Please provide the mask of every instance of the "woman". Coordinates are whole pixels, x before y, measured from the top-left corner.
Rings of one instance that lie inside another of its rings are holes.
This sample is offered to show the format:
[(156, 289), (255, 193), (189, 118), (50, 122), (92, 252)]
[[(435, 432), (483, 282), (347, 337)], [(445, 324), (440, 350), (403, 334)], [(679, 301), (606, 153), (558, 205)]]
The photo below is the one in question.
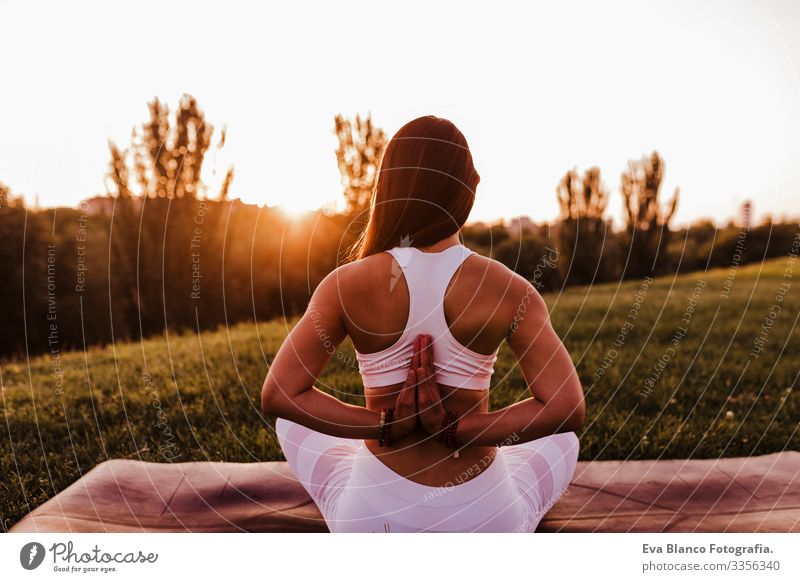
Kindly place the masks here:
[[(572, 478), (578, 455), (577, 431), (585, 412), (582, 390), (572, 360), (551, 326), (545, 304), (531, 284), (497, 262), (471, 252), (460, 244), (459, 233), (472, 207), (479, 178), (464, 135), (449, 121), (428, 115), (405, 124), (387, 145), (374, 193), (368, 225), (357, 245), (356, 260), (332, 272), (316, 289), (307, 311), (279, 349), (262, 389), (262, 408), (278, 418), (276, 431), (289, 464), (320, 509), (332, 532), (466, 531), (534, 531), (542, 516), (564, 491)], [(364, 385), (366, 407), (348, 405), (314, 387), (314, 383), (338, 345), (348, 335), (354, 344)], [(500, 410), (488, 411), (489, 387), (497, 352), (502, 341), (509, 342), (532, 396)]]

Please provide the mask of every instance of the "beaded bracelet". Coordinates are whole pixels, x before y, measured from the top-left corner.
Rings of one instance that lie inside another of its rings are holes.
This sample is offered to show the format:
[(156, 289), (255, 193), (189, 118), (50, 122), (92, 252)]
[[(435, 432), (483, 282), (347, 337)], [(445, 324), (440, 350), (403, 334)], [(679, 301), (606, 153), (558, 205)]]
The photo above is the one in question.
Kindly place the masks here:
[(459, 458), (459, 444), (456, 438), (456, 433), (460, 416), (459, 414), (448, 410), (442, 420), (441, 429), (439, 433), (439, 441), (443, 443), (446, 447), (455, 449), (454, 458)]
[(378, 436), (377, 438), (379, 446), (382, 447), (384, 446), (384, 441), (386, 413), (386, 408), (380, 410), (380, 416), (378, 430)]
[(391, 433), (392, 425), (394, 418), (394, 408), (389, 408), (386, 412), (386, 421), (384, 427), (384, 440), (386, 445), (389, 446), (391, 445)]
[(388, 409), (382, 408), (380, 412), (380, 417), (378, 429), (378, 443), (380, 447), (391, 445), (391, 425), (393, 418), (394, 409)]

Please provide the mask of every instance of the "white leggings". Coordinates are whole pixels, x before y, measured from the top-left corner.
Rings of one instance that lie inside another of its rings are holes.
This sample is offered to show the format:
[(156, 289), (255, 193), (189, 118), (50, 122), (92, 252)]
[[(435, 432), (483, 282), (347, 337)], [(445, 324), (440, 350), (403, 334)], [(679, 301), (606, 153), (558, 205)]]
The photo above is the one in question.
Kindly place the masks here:
[(453, 484), (435, 487), (415, 483), (389, 469), (365, 447), (362, 441), (329, 436), (280, 418), (276, 424), (276, 431), (287, 461), (321, 512), (330, 530), (338, 532), (533, 532), (544, 515), (565, 491), (575, 472), (579, 446), (575, 433), (557, 434), (526, 443), (499, 448), (493, 460), (474, 478), (468, 480), (468, 471), (453, 480)]

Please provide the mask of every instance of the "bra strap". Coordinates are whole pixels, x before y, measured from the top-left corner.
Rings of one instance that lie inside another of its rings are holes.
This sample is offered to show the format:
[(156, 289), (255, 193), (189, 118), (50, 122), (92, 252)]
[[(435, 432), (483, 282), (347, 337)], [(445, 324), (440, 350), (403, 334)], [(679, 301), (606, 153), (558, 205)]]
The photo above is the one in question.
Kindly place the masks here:
[[(409, 326), (413, 327), (432, 317), (444, 320), (443, 302), (445, 293), (455, 273), (462, 264), (474, 252), (459, 244), (438, 253), (425, 253), (413, 248), (397, 247), (389, 251), (401, 267), (409, 292)], [(396, 283), (396, 275), (392, 272), (392, 280)]]

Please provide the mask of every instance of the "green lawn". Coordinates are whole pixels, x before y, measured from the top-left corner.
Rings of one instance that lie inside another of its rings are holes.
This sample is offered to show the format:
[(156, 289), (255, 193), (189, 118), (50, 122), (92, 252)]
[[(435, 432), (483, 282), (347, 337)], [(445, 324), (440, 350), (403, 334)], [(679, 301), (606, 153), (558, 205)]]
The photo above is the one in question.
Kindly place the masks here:
[[(573, 356), (586, 390), (588, 414), (581, 436), (583, 459), (611, 459), (742, 456), (799, 448), (800, 399), (796, 385), (800, 361), (800, 334), (796, 325), (800, 309), (800, 282), (786, 289), (787, 257), (738, 269), (731, 283), (727, 269), (656, 280), (644, 291), (639, 281), (575, 289), (546, 296), (556, 328)], [(287, 330), (283, 321), (258, 325), (240, 325), (214, 332), (164, 337), (61, 355), (61, 387), (50, 355), (0, 364), (6, 437), (0, 450), (0, 528), (5, 529), (101, 461), (118, 457), (164, 462), (197, 460), (258, 461), (282, 459), (269, 419), (259, 409), (259, 390), (268, 365)], [(360, 384), (352, 348), (348, 342), (327, 369), (321, 382), (348, 402), (360, 403)], [(505, 346), (498, 359), (492, 402), (497, 408), (526, 396), (522, 378)], [(706, 282), (698, 297), (691, 299), (699, 280)], [(751, 353), (757, 340), (764, 349), (757, 357)], [(778, 296), (781, 310), (769, 316)], [(691, 307), (689, 321), (680, 322)]]

